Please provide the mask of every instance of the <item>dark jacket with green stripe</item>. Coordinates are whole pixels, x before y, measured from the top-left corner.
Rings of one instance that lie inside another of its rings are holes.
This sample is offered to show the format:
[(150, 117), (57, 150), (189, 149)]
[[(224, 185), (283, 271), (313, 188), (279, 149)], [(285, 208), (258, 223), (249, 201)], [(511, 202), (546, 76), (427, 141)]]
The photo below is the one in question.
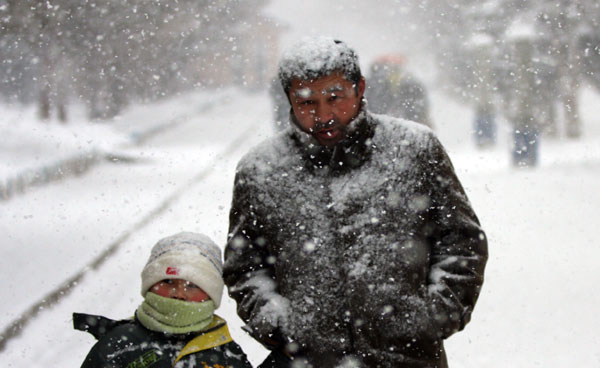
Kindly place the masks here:
[(239, 345), (232, 341), (225, 321), (217, 315), (207, 330), (200, 333), (195, 333), (178, 335), (152, 331), (146, 328), (136, 319), (121, 320), (117, 321), (100, 316), (74, 313), (73, 320), (75, 329), (89, 332), (99, 340), (92, 348), (82, 364), (82, 368), (109, 367), (138, 368), (188, 367), (243, 368), (251, 367), (244, 352)]

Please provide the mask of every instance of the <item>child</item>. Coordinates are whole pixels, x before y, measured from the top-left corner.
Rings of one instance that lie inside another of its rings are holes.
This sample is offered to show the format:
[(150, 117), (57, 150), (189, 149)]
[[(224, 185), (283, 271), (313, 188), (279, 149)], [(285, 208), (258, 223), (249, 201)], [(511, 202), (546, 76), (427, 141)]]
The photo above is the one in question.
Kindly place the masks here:
[(104, 317), (74, 313), (73, 317), (75, 329), (89, 332), (98, 339), (82, 364), (82, 368), (107, 367), (141, 368), (146, 367), (207, 367), (224, 368), (251, 367), (244, 352), (231, 338), (225, 321), (213, 312), (220, 305), (223, 289), (221, 251), (206, 235), (184, 232), (160, 240), (153, 248), (149, 259), (142, 273), (142, 294), (144, 300), (131, 319), (116, 321)]

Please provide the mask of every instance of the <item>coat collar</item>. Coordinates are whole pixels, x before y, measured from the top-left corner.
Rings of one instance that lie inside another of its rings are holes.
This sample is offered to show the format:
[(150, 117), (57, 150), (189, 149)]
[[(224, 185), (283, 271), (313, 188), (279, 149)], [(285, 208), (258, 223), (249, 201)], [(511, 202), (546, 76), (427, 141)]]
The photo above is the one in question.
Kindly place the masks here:
[(179, 353), (175, 361), (175, 363), (184, 357), (184, 356), (225, 344), (233, 341), (230, 335), (226, 322), (220, 317), (215, 314), (213, 320), (207, 329), (199, 335), (187, 343)]

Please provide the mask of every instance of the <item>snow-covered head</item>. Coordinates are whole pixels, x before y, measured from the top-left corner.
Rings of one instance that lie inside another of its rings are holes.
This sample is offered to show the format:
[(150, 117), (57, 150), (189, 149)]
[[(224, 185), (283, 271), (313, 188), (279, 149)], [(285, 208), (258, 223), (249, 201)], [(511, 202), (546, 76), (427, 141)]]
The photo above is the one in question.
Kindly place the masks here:
[(329, 37), (320, 36), (316, 37), (306, 37), (301, 40), (284, 51), (279, 63), (278, 75), (284, 90), (288, 94), (291, 84), (292, 79), (296, 78), (302, 80), (313, 80), (333, 73), (336, 71), (342, 72), (345, 78), (357, 85), (362, 76), (359, 64), (358, 57), (352, 48), (342, 41)]
[(210, 296), (217, 308), (220, 304), (224, 286), (224, 282), (222, 278), (222, 264), (220, 248), (206, 235), (188, 232), (182, 232), (162, 239), (151, 249), (151, 254), (142, 272), (142, 283), (141, 294), (145, 297), (150, 287), (163, 280), (180, 279), (194, 283)]

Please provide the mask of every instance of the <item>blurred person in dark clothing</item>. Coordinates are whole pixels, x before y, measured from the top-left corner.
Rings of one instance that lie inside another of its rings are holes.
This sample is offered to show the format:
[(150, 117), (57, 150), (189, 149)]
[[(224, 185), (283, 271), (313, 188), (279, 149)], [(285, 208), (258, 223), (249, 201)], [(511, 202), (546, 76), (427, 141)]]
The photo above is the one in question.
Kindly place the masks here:
[(424, 84), (413, 75), (406, 70), (404, 57), (397, 55), (388, 55), (379, 58), (371, 64), (371, 73), (368, 79), (368, 87), (365, 93), (371, 111), (375, 113), (384, 114), (421, 123), (431, 128), (434, 128), (429, 115), (429, 103), (427, 93)]

